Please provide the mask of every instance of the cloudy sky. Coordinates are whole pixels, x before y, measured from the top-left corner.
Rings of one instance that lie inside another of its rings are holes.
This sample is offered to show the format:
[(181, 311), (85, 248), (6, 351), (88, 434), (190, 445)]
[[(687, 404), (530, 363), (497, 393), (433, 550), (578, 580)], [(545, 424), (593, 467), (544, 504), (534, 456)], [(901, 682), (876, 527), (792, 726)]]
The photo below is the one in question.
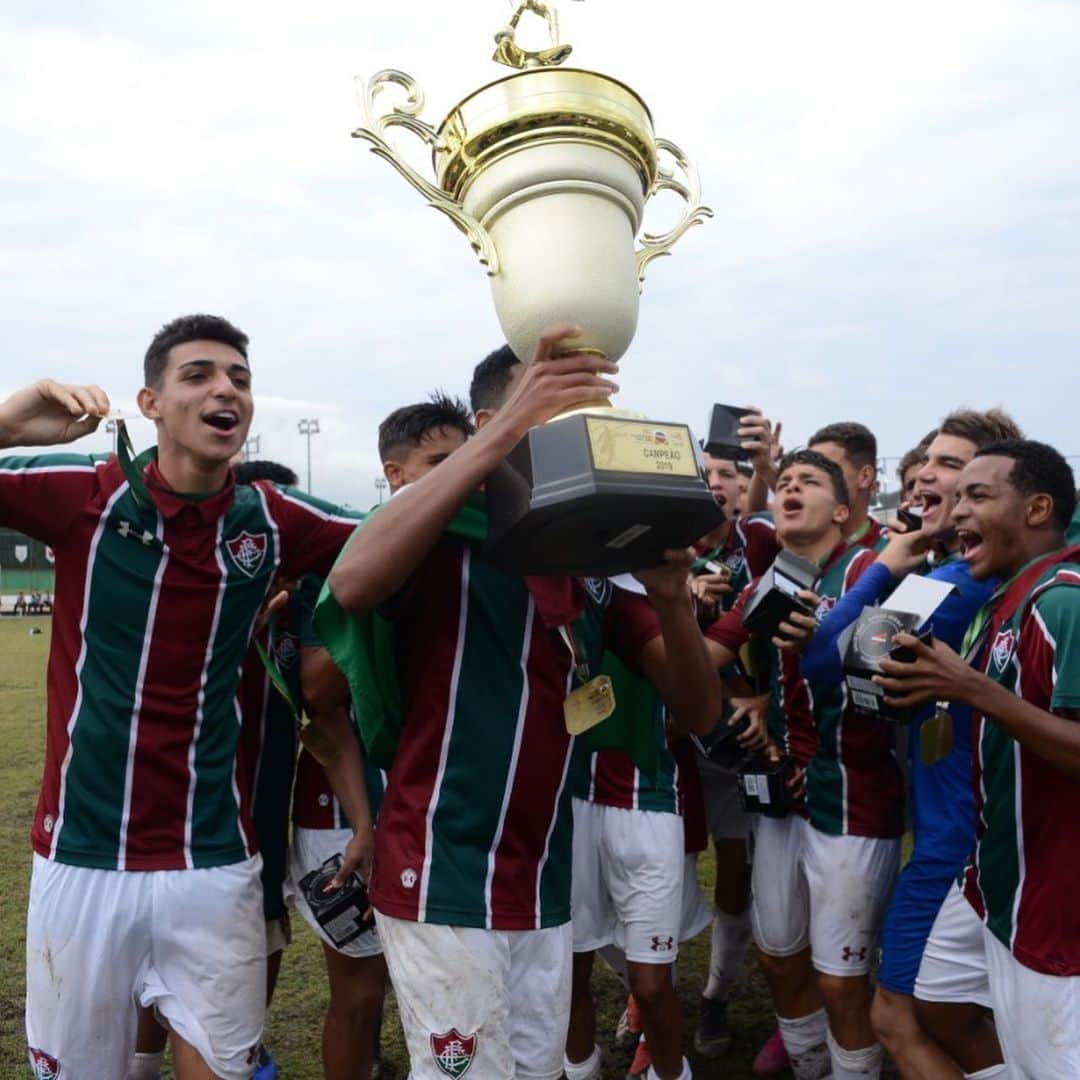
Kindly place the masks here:
[[(1080, 456), (1077, 404), (1080, 387), (1080, 76), (1080, 9), (1074, 0), (956, 0), (780, 2), (589, 0), (562, 4), (563, 37), (575, 46), (574, 62), (626, 80), (650, 102), (659, 132), (684, 146), (698, 163), (714, 218), (650, 270), (637, 339), (622, 364), (620, 405), (702, 427), (710, 401), (753, 402), (784, 421), (789, 446), (831, 419), (861, 419), (877, 431), (883, 455), (899, 456), (951, 406), (1005, 404), (1030, 432)], [(304, 5), (273, 0), (190, 0), (149, 4), (132, 0), (6, 0), (0, 7), (0, 393), (43, 375), (102, 384), (121, 407), (132, 408), (146, 342), (163, 320), (194, 309), (225, 313), (251, 334), (261, 454), (304, 466), (298, 419), (318, 416), (323, 431), (312, 443), (315, 490), (359, 507), (374, 501), (375, 427), (389, 410), (438, 388), (464, 393), (473, 364), (500, 341), (486, 280), (459, 233), (348, 133), (359, 122), (352, 77), (395, 66), (416, 75), (427, 92), (427, 118), (436, 123), (460, 96), (503, 71), (490, 62), (491, 36), (511, 10), (507, 0), (326, 0)], [(92, 451), (108, 447), (104, 431), (84, 443)], [(153, 430), (139, 423), (136, 442), (149, 443)]]

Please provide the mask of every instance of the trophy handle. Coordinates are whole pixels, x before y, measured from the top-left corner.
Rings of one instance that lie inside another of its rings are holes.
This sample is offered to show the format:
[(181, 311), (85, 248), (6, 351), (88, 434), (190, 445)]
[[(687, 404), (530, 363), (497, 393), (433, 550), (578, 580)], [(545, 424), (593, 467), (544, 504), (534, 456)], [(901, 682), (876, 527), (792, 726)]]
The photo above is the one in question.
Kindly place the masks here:
[(682, 219), (668, 232), (658, 235), (644, 233), (636, 256), (639, 281), (644, 282), (647, 265), (653, 260), (670, 254), (675, 243), (693, 226), (713, 216), (713, 211), (701, 203), (701, 188), (697, 170), (678, 146), (666, 139), (656, 139), (656, 151), (668, 153), (673, 161), (673, 168), (667, 169), (660, 165), (656, 182), (651, 196), (662, 190), (669, 190), (681, 196), (687, 204), (687, 209)]
[[(467, 214), (461, 204), (422, 176), (402, 158), (384, 136), (391, 127), (405, 128), (435, 150), (443, 147), (436, 129), (418, 117), (424, 106), (424, 95), (416, 80), (399, 70), (387, 69), (374, 74), (364, 87), (359, 97), (365, 122), (352, 132), (352, 136), (371, 143), (372, 152), (392, 165), (425, 199), (430, 206), (447, 216), (466, 237), (490, 277), (498, 273), (498, 257), (491, 236), (479, 221)], [(376, 109), (376, 98), (389, 85), (397, 86), (406, 92), (404, 101), (391, 107), (389, 112)]]

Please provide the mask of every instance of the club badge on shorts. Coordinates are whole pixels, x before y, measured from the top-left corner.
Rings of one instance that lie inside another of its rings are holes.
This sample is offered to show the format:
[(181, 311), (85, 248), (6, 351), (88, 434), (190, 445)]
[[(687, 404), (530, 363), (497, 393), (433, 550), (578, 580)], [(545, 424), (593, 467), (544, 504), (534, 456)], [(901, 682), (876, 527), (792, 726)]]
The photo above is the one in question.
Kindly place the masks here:
[(458, 1032), (456, 1028), (451, 1028), (449, 1032), (430, 1035), (430, 1044), (433, 1058), (438, 1069), (453, 1080), (464, 1076), (473, 1062), (477, 1045), (477, 1037), (475, 1033), (465, 1036)]
[(55, 1057), (35, 1048), (29, 1048), (29, 1057), (35, 1080), (61, 1080), (62, 1076), (61, 1066)]

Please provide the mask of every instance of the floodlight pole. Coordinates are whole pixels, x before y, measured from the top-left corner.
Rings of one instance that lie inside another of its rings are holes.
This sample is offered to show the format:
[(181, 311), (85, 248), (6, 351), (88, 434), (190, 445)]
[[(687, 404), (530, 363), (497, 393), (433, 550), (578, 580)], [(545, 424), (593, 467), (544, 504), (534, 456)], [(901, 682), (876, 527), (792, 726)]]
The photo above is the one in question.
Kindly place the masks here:
[(318, 418), (305, 418), (298, 421), (298, 430), (301, 435), (306, 437), (307, 441), (307, 491), (311, 495), (312, 485), (311, 454), (311, 437), (320, 433), (319, 422)]

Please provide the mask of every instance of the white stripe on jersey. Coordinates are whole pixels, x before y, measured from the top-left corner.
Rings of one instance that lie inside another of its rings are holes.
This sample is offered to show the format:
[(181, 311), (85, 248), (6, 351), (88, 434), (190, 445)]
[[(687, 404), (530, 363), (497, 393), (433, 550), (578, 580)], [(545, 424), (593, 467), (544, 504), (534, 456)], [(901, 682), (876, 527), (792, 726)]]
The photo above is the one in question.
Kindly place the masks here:
[(67, 773), (73, 755), (73, 732), (83, 699), (83, 688), (81, 678), (87, 655), (87, 643), (86, 632), (88, 621), (94, 562), (101, 539), (104, 534), (112, 508), (130, 486), (124, 481), (108, 500), (99, 518), (87, 556), (82, 613), (79, 624), (80, 640), (80, 651), (75, 667), (75, 676), (77, 688), (75, 700), (67, 725), (68, 746), (61, 766), (57, 818), (54, 824), (50, 849), (50, 859), (55, 858), (64, 818)]
[(285, 500), (326, 522), (346, 524), (356, 526), (360, 524), (363, 519), (354, 517), (334, 514), (314, 504), (290, 494), (284, 488), (277, 488), (278, 494)]
[[(537, 865), (536, 885), (535, 920), (534, 929), (542, 928), (542, 917), (541, 888), (543, 873), (550, 854), (550, 841), (559, 818), (559, 807), (568, 776), (576, 741), (576, 737), (569, 737), (567, 745), (562, 776), (554, 801), (543, 853)], [(572, 691), (575, 665), (574, 658), (571, 656), (566, 677), (566, 696)], [(592, 754), (595, 763), (596, 754)]]
[(143, 634), (143, 645), (137, 677), (132, 711), (129, 723), (129, 744), (125, 778), (125, 789), (118, 847), (118, 870), (126, 870), (126, 850), (127, 834), (130, 816), (134, 769), (145, 680), (158, 604), (162, 579), (169, 561), (169, 549), (163, 542), (164, 521), (160, 513), (155, 511), (157, 519), (156, 536), (163, 546), (161, 559), (153, 582), (151, 598)]
[(101, 461), (86, 465), (57, 465), (12, 469), (6, 469), (0, 468), (0, 475), (13, 476), (39, 475), (61, 473), (91, 473), (106, 465), (108, 461)]
[[(228, 574), (221, 551), (225, 515), (218, 519), (215, 541), (215, 557), (218, 564), (220, 577), (213, 618), (207, 640), (207, 645), (198, 693), (196, 717), (188, 754), (189, 786), (185, 823), (184, 846), (185, 865), (190, 869), (195, 868), (191, 851), (194, 803), (197, 784), (196, 753), (205, 714), (206, 685), (217, 634), (224, 597), (228, 581)], [(239, 709), (234, 690), (234, 704), (239, 724)]]
[(471, 557), (471, 549), (465, 548), (462, 555), (460, 607), (458, 630), (445, 726), (438, 769), (426, 813), (424, 858), (421, 875), (417, 922), (426, 922), (426, 908), (433, 849), (433, 821), (445, 772), (456, 712), (456, 702), (465, 643), (468, 612)]
[(522, 676), (522, 691), (520, 699), (513, 748), (498, 823), (488, 855), (488, 869), (485, 887), (485, 901), (487, 929), (492, 929), (492, 887), (496, 861), (496, 854), (501, 841), (510, 799), (514, 788), (521, 744), (529, 702), (529, 686), (528, 663), (530, 656), (535, 609), (535, 601), (530, 593), (520, 660)]

